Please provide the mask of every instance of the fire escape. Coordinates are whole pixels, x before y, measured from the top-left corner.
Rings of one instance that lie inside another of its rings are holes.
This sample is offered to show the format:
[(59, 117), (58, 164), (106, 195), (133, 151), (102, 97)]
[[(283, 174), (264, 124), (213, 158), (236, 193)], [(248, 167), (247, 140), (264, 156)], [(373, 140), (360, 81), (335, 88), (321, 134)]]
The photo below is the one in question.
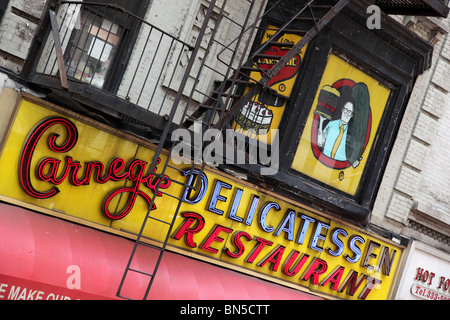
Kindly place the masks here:
[[(266, 92), (275, 94), (268, 83), (291, 59), (298, 55), (302, 48), (317, 35), (324, 26), (343, 9), (350, 0), (340, 0), (330, 4), (320, 4), (321, 1), (310, 0), (305, 3), (294, 12), (283, 10), (282, 1), (277, 1), (264, 11), (265, 7), (265, 2), (254, 0), (248, 0), (250, 7), (247, 19), (241, 27), (241, 35), (233, 41), (234, 49), (230, 49), (230, 45), (224, 46), (217, 56), (217, 59), (221, 59), (221, 54), (227, 50), (232, 50), (231, 61), (234, 60), (238, 47), (243, 45), (245, 53), (250, 45), (250, 41), (243, 42), (244, 34), (248, 33), (251, 35), (246, 39), (251, 39), (258, 29), (260, 21), (272, 10), (277, 10), (284, 17), (283, 25), (265, 42), (258, 48), (245, 60), (243, 55), (237, 68), (229, 68), (223, 80), (208, 98), (193, 112), (188, 114), (188, 108), (184, 108), (181, 125), (188, 128), (195, 122), (201, 122), (204, 130), (212, 128), (221, 130), (229, 127), (239, 111), (259, 93)], [(171, 221), (162, 221), (152, 216), (150, 209), (145, 217), (119, 287), (117, 295), (123, 298), (127, 298), (120, 293), (129, 273), (137, 273), (147, 276), (149, 280), (147, 290), (142, 298), (146, 299), (149, 293), (168, 242), (183, 199), (177, 197), (178, 205)], [(163, 243), (161, 247), (151, 245), (141, 240), (142, 235), (148, 219), (154, 219), (169, 226)], [(158, 259), (151, 273), (131, 267), (138, 246), (149, 246), (159, 251)], [(170, 125), (166, 125), (162, 133), (151, 168), (154, 168), (156, 160), (163, 149), (164, 142), (169, 135)], [(215, 1), (212, 2), (198, 39), (191, 56), (195, 55), (212, 11)], [(293, 44), (287, 44), (278, 40), (286, 33), (301, 35), (301, 40)], [(269, 58), (279, 60), (276, 64), (269, 68), (262, 69), (257, 62), (261, 58)], [(168, 118), (170, 124), (173, 121), (183, 90), (179, 90)], [(270, 47), (279, 47), (287, 50), (285, 54), (281, 56), (268, 55), (267, 52)], [(194, 159), (191, 171), (196, 167), (200, 173), (205, 167), (205, 160)], [(197, 189), (197, 183), (193, 182), (189, 184), (184, 184), (181, 195)], [(164, 165), (161, 177), (163, 177), (168, 168), (177, 169), (169, 165), (169, 157)], [(257, 10), (257, 15), (255, 21), (251, 22), (249, 18), (252, 10)], [(249, 76), (250, 72), (256, 72), (261, 74), (261, 78), (257, 80)], [(224, 19), (223, 10), (227, 1), (223, 1), (221, 9), (219, 19)], [(181, 87), (185, 84), (189, 71), (189, 66), (181, 82)], [(249, 88), (245, 94), (241, 94), (243, 86)], [(159, 192), (159, 183), (154, 193)], [(193, 178), (186, 181), (195, 181)], [(181, 183), (176, 180), (172, 183)], [(202, 118), (203, 114), (209, 115)], [(200, 71), (198, 77), (202, 76)]]
[[(67, 32), (63, 30), (64, 21), (70, 18), (68, 6), (74, 6), (78, 11), (81, 5), (97, 6), (97, 11), (111, 9), (130, 19), (138, 21), (140, 26), (150, 30), (147, 40), (155, 33), (161, 34), (156, 51), (161, 50), (164, 37), (169, 38), (172, 51), (181, 53), (175, 61), (179, 62), (183, 53), (188, 53), (189, 58), (181, 74), (181, 80), (176, 86), (176, 94), (167, 113), (158, 112), (163, 125), (159, 126), (157, 147), (149, 171), (153, 171), (162, 152), (172, 148), (170, 135), (174, 127), (192, 128), (193, 123), (202, 123), (202, 130), (213, 128), (221, 130), (231, 127), (240, 110), (262, 93), (276, 96), (277, 94), (268, 84), (272, 78), (280, 72), (351, 0), (313, 0), (297, 1), (275, 0), (242, 0), (249, 7), (244, 21), (232, 21), (226, 13), (227, 0), (210, 0), (205, 10), (204, 19), (200, 23), (198, 33), (194, 44), (186, 43), (157, 28), (149, 22), (116, 5), (102, 3), (69, 1), (60, 1), (56, 7), (50, 9), (48, 14), (51, 28), (51, 51), (55, 53), (53, 58), (41, 53), (42, 68), (35, 62), (29, 77), (31, 83), (62, 88), (70, 93), (84, 90), (85, 86), (79, 82), (69, 81), (63, 54), (62, 44), (69, 42)], [(166, 169), (181, 170), (169, 164), (170, 156), (165, 162), (159, 164), (160, 173), (154, 175), (160, 177), (152, 199), (152, 205), (158, 193), (173, 198), (178, 202), (171, 221), (164, 221), (152, 215), (150, 204), (135, 241), (134, 245), (117, 292), (118, 297), (130, 299), (122, 293), (124, 284), (132, 272), (148, 278), (148, 287), (142, 299), (146, 299), (150, 291), (165, 251), (183, 200), (181, 196), (188, 192), (196, 190), (198, 182), (193, 173), (195, 169), (198, 174), (205, 168), (205, 162), (198, 159), (192, 159), (192, 167), (185, 183), (175, 180), (170, 183), (182, 185), (182, 191), (178, 197), (165, 192), (159, 185), (167, 178)], [(151, 247), (159, 252), (157, 260), (152, 272), (144, 271), (132, 265), (137, 251), (140, 246)], [(166, 225), (167, 232), (162, 245), (150, 245), (143, 237), (144, 228), (150, 220)], [(269, 15), (275, 13), (283, 20), (271, 34), (270, 38), (258, 47), (251, 47), (258, 30), (266, 28), (263, 23)], [(227, 21), (240, 30), (238, 37), (228, 43), (219, 42), (216, 37), (222, 21)], [(214, 73), (215, 87), (212, 92), (205, 92), (198, 84), (205, 71)], [(136, 126), (145, 127), (150, 131), (155, 131), (148, 121), (140, 119), (140, 108), (135, 115), (123, 113), (123, 119), (132, 121)], [(286, 34), (295, 34), (301, 38), (297, 43), (289, 43), (278, 41)], [(273, 66), (263, 68), (257, 61), (262, 58), (269, 58), (277, 61)], [(220, 62), (227, 67), (219, 71), (207, 64), (211, 60)], [(123, 104), (129, 103), (130, 86), (124, 95), (116, 94)], [(381, 5), (393, 5), (397, 11), (396, 1), (369, 1)], [(280, 48), (284, 54), (274, 55), (270, 48)], [(193, 95), (201, 96), (203, 101), (199, 104), (194, 103)], [(199, 64), (197, 59), (201, 50), (206, 53)], [(294, 11), (292, 6), (286, 7), (286, 2), (297, 3)], [(141, 94), (145, 91), (143, 86), (139, 97), (134, 103), (139, 106)], [(150, 68), (159, 59), (154, 57)], [(214, 52), (214, 57), (207, 57), (210, 51)], [(120, 114), (125, 108), (113, 110)], [(210, 23), (214, 18), (215, 23), (212, 29)], [(152, 78), (149, 71), (145, 79)], [(190, 78), (194, 78), (194, 85), (190, 84)], [(186, 90), (190, 92), (186, 103)], [(141, 54), (141, 59), (146, 50), (146, 45)], [(220, 50), (209, 50), (214, 46)], [(206, 38), (207, 30), (212, 33)], [(428, 5), (430, 1), (421, 1)], [(435, 4), (427, 6), (436, 8)]]

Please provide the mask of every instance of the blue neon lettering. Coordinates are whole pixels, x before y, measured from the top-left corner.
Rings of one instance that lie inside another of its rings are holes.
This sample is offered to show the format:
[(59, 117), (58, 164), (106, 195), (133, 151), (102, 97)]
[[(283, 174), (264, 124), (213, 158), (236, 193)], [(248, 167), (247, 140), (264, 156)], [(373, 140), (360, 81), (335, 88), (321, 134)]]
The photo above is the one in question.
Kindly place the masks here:
[(272, 226), (267, 226), (266, 221), (268, 212), (273, 208), (277, 211), (280, 211), (280, 206), (275, 202), (268, 202), (263, 206), (261, 210), (259, 219), (259, 223), (262, 229), (266, 232), (272, 232), (274, 231), (274, 227)]
[(336, 257), (341, 255), (344, 250), (344, 244), (339, 238), (339, 234), (343, 234), (346, 238), (348, 235), (348, 234), (344, 229), (338, 228), (336, 229), (335, 229), (332, 235), (332, 241), (336, 246), (337, 247), (335, 251), (331, 250), (331, 248), (329, 248), (327, 249), (329, 254)]
[(222, 188), (231, 189), (232, 187), (231, 185), (222, 181), (218, 180), (216, 180), (215, 186), (211, 195), (211, 197), (207, 209), (212, 212), (221, 215), (225, 212), (221, 210), (216, 208), (217, 202), (219, 201), (226, 202), (227, 198), (224, 196), (220, 194)]

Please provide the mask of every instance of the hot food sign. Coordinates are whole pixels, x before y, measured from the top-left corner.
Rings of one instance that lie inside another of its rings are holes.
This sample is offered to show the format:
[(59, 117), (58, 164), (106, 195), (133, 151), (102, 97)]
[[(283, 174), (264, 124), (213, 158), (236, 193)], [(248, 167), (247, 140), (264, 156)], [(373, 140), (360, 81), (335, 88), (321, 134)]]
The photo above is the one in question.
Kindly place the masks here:
[[(169, 240), (169, 248), (242, 272), (258, 276), (302, 290), (312, 291), (345, 299), (385, 299), (390, 297), (403, 252), (403, 247), (282, 196), (209, 168), (201, 172), (190, 167), (172, 166), (162, 177), (159, 163), (166, 161), (167, 154), (162, 154), (155, 169), (150, 172), (149, 168), (154, 156), (154, 146), (146, 142), (32, 97), (25, 95), (18, 98), (17, 108), (4, 142), (0, 159), (0, 171), (3, 181), (0, 187), (0, 195), (3, 200), (16, 199), (38, 210), (71, 220), (84, 221), (103, 230), (126, 235), (139, 232), (143, 218), (149, 208), (159, 182), (160, 188), (151, 209), (151, 215), (161, 220), (171, 221), (180, 197), (183, 201)], [(164, 241), (168, 226), (156, 221), (147, 224), (143, 235), (156, 243)], [(182, 184), (199, 182), (196, 191), (183, 192)]]

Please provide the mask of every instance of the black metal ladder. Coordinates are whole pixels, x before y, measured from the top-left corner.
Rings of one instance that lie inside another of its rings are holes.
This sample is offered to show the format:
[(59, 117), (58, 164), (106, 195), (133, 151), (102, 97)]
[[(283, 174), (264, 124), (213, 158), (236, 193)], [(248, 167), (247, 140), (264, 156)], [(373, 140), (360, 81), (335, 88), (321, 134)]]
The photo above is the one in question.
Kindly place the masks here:
[[(241, 33), (231, 44), (223, 46), (216, 59), (224, 60), (223, 52), (227, 50), (233, 51), (226, 62), (230, 65), (225, 74), (220, 74), (223, 80), (219, 82), (213, 93), (204, 93), (205, 99), (196, 110), (190, 113), (189, 102), (183, 111), (181, 123), (183, 127), (190, 127), (194, 122), (198, 121), (202, 123), (204, 129), (212, 128), (223, 129), (229, 124), (239, 111), (252, 97), (259, 90), (270, 90), (267, 84), (294, 56), (324, 28), (329, 21), (352, 0), (326, 1), (328, 5), (318, 4), (324, 1), (308, 0), (300, 8), (286, 17), (286, 13), (281, 6), (281, 1), (277, 1), (269, 8), (264, 8), (263, 1), (253, 0), (246, 0), (249, 4), (249, 10), (246, 20), (240, 25)], [(191, 169), (187, 175), (185, 170), (186, 180), (192, 183), (171, 180), (171, 183), (181, 184), (182, 190), (179, 196), (175, 196), (161, 190), (160, 185), (162, 180), (167, 178), (165, 174), (167, 169), (180, 170), (168, 163), (171, 157), (167, 156), (160, 174), (153, 174), (160, 178), (138, 234), (132, 251), (117, 292), (118, 297), (129, 299), (122, 292), (126, 280), (130, 273), (136, 273), (149, 278), (148, 285), (142, 299), (147, 299), (149, 293), (161, 262), (183, 201), (182, 195), (196, 188), (193, 169), (197, 168), (197, 173), (202, 172), (205, 166), (204, 160), (193, 159)], [(195, 45), (170, 112), (167, 118), (167, 124), (162, 133), (149, 171), (153, 171), (168, 139), (174, 117), (181, 104), (182, 95), (209, 21), (215, 10), (220, 20), (229, 18), (223, 13), (228, 0), (223, 1), (219, 9), (216, 4), (216, 0), (212, 0)], [(284, 23), (269, 39), (250, 55), (246, 61), (242, 56), (237, 68), (232, 67), (233, 61), (237, 56), (238, 47), (243, 46), (244, 56), (250, 47), (253, 37), (263, 17), (272, 10), (278, 10), (284, 18)], [(286, 33), (297, 33), (302, 36), (301, 40), (294, 44), (290, 45), (290, 49), (282, 56), (277, 57), (278, 61), (272, 68), (265, 70), (259, 68), (255, 61), (264, 54), (268, 47), (279, 45), (278, 40)], [(178, 202), (171, 221), (164, 221), (151, 215), (154, 202), (159, 191), (164, 196), (172, 197)], [(158, 258), (151, 272), (144, 271), (132, 266), (139, 246), (148, 246), (158, 251)], [(168, 229), (162, 245), (149, 244), (143, 235), (148, 219), (167, 225)], [(257, 80), (249, 78), (249, 70), (255, 70), (261, 73), (261, 78)], [(208, 68), (204, 58), (203, 63), (200, 67), (196, 77), (201, 77), (203, 68)], [(244, 85), (252, 88), (242, 95), (237, 94)], [(253, 9), (257, 12), (254, 22), (249, 20)], [(304, 26), (309, 24), (309, 28), (295, 28), (296, 24)], [(197, 89), (194, 85), (191, 93), (191, 97)], [(209, 46), (215, 41), (214, 36), (210, 40)], [(218, 22), (217, 28), (221, 26)]]

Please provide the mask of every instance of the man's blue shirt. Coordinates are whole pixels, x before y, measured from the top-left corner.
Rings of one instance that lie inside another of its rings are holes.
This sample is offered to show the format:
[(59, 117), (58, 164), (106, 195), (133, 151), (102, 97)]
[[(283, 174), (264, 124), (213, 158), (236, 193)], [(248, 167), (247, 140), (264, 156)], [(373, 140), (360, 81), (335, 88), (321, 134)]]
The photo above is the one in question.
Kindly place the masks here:
[[(331, 158), (331, 154), (335, 143), (338, 137), (340, 132), (340, 128), (342, 124), (341, 120), (335, 120), (329, 122), (326, 126), (323, 132), (325, 138), (325, 142), (323, 152), (325, 155)], [(348, 124), (344, 124), (344, 133), (336, 153), (334, 157), (335, 160), (343, 161), (347, 161), (346, 152), (346, 140), (348, 128)]]

